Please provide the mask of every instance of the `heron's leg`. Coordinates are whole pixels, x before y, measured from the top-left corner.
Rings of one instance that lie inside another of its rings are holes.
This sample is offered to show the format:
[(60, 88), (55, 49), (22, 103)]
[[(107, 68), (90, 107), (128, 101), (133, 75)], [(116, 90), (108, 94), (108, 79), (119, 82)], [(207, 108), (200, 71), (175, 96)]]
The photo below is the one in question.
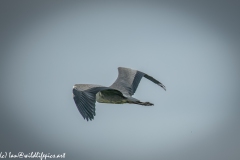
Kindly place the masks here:
[(139, 106), (140, 105), (149, 106), (153, 106), (155, 104), (148, 102), (140, 102)]
[(126, 101), (128, 102), (126, 103), (135, 104), (146, 106), (152, 106), (155, 105), (149, 102), (133, 101)]
[(126, 103), (135, 104), (146, 106), (152, 106), (155, 105), (149, 102), (142, 102), (139, 100), (135, 98), (131, 97), (127, 97), (127, 99)]

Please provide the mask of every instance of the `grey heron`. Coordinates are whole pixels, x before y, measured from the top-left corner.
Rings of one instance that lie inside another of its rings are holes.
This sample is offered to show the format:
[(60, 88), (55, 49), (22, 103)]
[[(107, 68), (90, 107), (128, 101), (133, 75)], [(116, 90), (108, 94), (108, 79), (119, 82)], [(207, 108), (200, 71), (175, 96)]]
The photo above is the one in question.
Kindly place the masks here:
[(111, 86), (107, 87), (99, 85), (89, 84), (75, 84), (73, 87), (73, 98), (79, 111), (85, 120), (92, 120), (96, 114), (95, 111), (95, 105), (96, 101), (100, 103), (104, 103), (121, 104), (125, 103), (142, 105), (147, 106), (152, 106), (153, 104), (149, 102), (141, 102), (141, 101), (137, 99), (132, 97), (132, 96), (135, 92), (142, 78), (143, 77), (144, 77), (160, 86), (161, 87), (166, 91), (166, 87), (160, 82), (147, 74), (137, 70), (135, 70), (128, 68), (119, 67), (118, 70), (118, 76), (116, 80)]

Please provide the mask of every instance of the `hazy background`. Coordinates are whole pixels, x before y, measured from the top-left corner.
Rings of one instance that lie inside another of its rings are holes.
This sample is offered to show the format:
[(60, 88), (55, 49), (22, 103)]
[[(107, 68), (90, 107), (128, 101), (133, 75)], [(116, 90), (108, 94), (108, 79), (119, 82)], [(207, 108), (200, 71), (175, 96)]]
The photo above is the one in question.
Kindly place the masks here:
[[(105, 1), (13, 1), (1, 0), (0, 5), (0, 85), (1, 89), (0, 114), (0, 152), (41, 152), (55, 154), (66, 153), (66, 159), (93, 160), (196, 160), (236, 160), (240, 159), (240, 78), (239, 73), (240, 63), (240, 23), (239, 19), (240, 11), (240, 4), (232, 1), (200, 1), (196, 2), (178, 1), (133, 1), (123, 2), (113, 1), (109, 2)], [(155, 84), (143, 78), (134, 97), (154, 103), (154, 107), (148, 107), (133, 105), (96, 104), (96, 116), (94, 120), (89, 122), (85, 121), (78, 111), (72, 98), (72, 86), (77, 83), (84, 83), (97, 84), (108, 86), (112, 84), (117, 77), (117, 70), (119, 66), (137, 69), (150, 75), (162, 82), (167, 88), (166, 92)]]

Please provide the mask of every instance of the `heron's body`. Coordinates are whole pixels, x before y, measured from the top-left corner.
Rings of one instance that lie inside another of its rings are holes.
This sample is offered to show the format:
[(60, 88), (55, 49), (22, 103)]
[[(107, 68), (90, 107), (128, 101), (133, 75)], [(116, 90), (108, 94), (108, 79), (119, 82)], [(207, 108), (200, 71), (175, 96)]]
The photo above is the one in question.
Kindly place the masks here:
[(152, 77), (142, 72), (135, 70), (134, 70), (127, 68), (120, 67), (118, 68), (119, 74), (117, 80), (109, 87), (99, 86), (101, 85), (85, 84), (75, 84), (73, 87), (73, 97), (79, 111), (82, 115), (84, 119), (88, 119), (92, 120), (94, 118), (95, 114), (95, 102), (104, 103), (121, 104), (126, 103), (133, 104), (137, 104), (146, 106), (150, 106), (154, 104), (147, 102), (141, 102), (141, 101), (137, 99), (132, 97), (132, 96), (135, 92), (142, 77), (144, 77), (150, 80), (160, 86), (164, 89), (166, 90), (165, 86), (163, 84)]
[(100, 103), (107, 103), (120, 104), (127, 103), (127, 98), (121, 96), (117, 94), (111, 93), (113, 92), (105, 91), (100, 91), (102, 92), (98, 92), (96, 95), (96, 101)]

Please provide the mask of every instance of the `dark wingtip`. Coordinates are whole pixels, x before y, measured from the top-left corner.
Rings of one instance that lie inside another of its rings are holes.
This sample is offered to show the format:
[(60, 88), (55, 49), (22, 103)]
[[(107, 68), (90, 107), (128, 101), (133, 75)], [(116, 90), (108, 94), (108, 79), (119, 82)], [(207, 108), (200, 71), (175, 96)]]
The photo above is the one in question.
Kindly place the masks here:
[(90, 121), (94, 120), (94, 117), (90, 118), (92, 117), (86, 117), (86, 120), (84, 117), (85, 120)]
[(163, 84), (159, 83), (157, 84), (164, 89), (166, 92), (166, 88)]

